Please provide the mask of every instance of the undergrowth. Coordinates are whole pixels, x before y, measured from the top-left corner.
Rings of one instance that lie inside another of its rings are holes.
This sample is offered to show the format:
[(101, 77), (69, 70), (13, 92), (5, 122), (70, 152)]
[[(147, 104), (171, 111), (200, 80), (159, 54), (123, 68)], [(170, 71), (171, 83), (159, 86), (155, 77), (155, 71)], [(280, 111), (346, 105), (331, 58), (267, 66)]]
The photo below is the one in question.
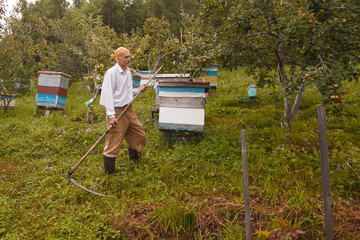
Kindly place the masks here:
[[(0, 223), (0, 239), (245, 239), (241, 144), (241, 129), (246, 131), (253, 239), (268, 239), (293, 234), (289, 239), (324, 239), (323, 206), (316, 110), (321, 104), (317, 90), (308, 86), (301, 107), (293, 124), (293, 131), (289, 132), (282, 128), (283, 105), (280, 90), (272, 88), (258, 88), (256, 99), (247, 98), (247, 85), (254, 82), (239, 70), (234, 72), (219, 71), (219, 82), (216, 91), (207, 97), (204, 132), (196, 134), (188, 133), (167, 134), (157, 130), (157, 119), (152, 119), (151, 112), (155, 106), (155, 92), (149, 89), (136, 100), (134, 107), (147, 133), (147, 145), (138, 164), (128, 161), (126, 143), (121, 148), (114, 175), (106, 175), (103, 169), (102, 156), (103, 142), (99, 144), (71, 176), (86, 187), (111, 197), (100, 197), (87, 192), (70, 183), (66, 178), (67, 171), (75, 165), (106, 129), (104, 110), (95, 100), (93, 124), (87, 124), (85, 102), (93, 96), (81, 83), (75, 82), (70, 86), (65, 111), (52, 111), (49, 117), (44, 117), (44, 111), (35, 106), (36, 86), (32, 87), (27, 95), (17, 99), (16, 108), (0, 115), (0, 168), (1, 172)], [(356, 83), (350, 83), (343, 87), (347, 92), (345, 105), (326, 105), (334, 232), (336, 239), (355, 239), (360, 230), (359, 213), (359, 194), (360, 190), (359, 161), (360, 145), (359, 141), (360, 89)]]

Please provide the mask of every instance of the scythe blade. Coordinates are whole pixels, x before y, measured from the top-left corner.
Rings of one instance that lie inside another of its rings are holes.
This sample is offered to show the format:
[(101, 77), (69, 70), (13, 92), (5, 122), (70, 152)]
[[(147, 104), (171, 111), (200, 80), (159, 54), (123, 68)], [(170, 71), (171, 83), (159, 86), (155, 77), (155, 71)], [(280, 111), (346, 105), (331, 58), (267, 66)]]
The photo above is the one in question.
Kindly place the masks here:
[(86, 191), (95, 195), (101, 196), (104, 197), (112, 197), (109, 195), (104, 195), (91, 190), (83, 186), (74, 179), (69, 177), (68, 180), (75, 185), (80, 188)]

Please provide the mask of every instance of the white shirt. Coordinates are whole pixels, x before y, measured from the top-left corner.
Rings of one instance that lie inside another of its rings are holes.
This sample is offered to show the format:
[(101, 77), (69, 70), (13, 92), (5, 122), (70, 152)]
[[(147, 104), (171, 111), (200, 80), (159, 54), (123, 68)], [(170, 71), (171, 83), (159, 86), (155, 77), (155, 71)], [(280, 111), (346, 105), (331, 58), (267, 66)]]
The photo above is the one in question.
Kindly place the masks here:
[(129, 68), (124, 72), (117, 62), (115, 65), (106, 71), (103, 82), (102, 87), (100, 101), (101, 105), (105, 106), (106, 113), (110, 118), (115, 117), (115, 107), (122, 107), (128, 104), (132, 101), (134, 95), (138, 93), (138, 89), (133, 89), (132, 82), (132, 76)]

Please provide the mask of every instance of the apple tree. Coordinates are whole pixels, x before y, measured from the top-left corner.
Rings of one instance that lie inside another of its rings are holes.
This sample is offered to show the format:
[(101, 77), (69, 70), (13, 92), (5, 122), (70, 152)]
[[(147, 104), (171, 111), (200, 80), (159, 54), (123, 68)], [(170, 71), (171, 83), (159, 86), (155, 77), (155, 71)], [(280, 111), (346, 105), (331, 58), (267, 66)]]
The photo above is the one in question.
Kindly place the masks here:
[(291, 124), (299, 108), (305, 89), (305, 85), (314, 84), (322, 94), (324, 103), (343, 103), (341, 85), (343, 81), (349, 81), (358, 80), (358, 71), (360, 43), (359, 39), (360, 31), (360, 1), (323, 1), (307, 0), (303, 1), (297, 0), (292, 1), (258, 0), (202, 0), (202, 8), (199, 15), (204, 19), (209, 19), (216, 23), (216, 30), (221, 42), (222, 65), (230, 69), (240, 65), (246, 67), (250, 73), (254, 75), (260, 85), (265, 82), (277, 82), (282, 89), (284, 102), (284, 123), (290, 131)]
[(146, 20), (142, 30), (133, 31), (130, 38), (124, 34), (124, 43), (131, 51), (133, 59), (132, 66), (140, 70), (151, 70), (155, 72), (160, 66), (161, 64), (165, 64), (167, 71), (173, 71), (176, 67), (177, 55), (180, 48), (180, 40), (171, 34), (169, 21), (153, 17)]
[(5, 106), (4, 110), (7, 111), (12, 98), (14, 98), (26, 92), (26, 91), (30, 85), (31, 80), (36, 70), (36, 64), (34, 60), (35, 48), (34, 43), (29, 35), (37, 29), (24, 23), (16, 21), (18, 22), (14, 25), (18, 27), (10, 30), (8, 25), (6, 25), (1, 33), (0, 38), (0, 93), (4, 96), (1, 100)]
[(118, 46), (117, 38), (115, 31), (103, 25), (101, 18), (83, 14), (79, 9), (74, 9), (66, 14), (63, 18), (52, 22), (52, 29), (55, 37), (60, 40), (55, 46), (55, 49), (46, 49), (56, 53), (52, 56), (42, 50), (42, 56), (52, 57), (56, 56), (55, 61), (45, 62), (44, 68), (55, 67), (58, 69), (63, 69), (66, 67), (65, 71), (74, 77), (79, 78), (84, 82), (87, 89), (93, 91), (93, 97), (87, 103), (87, 122), (92, 123), (92, 103), (98, 96), (102, 82), (103, 75), (105, 70), (114, 64), (113, 59), (109, 56)]
[(179, 56), (179, 67), (183, 72), (190, 73), (191, 78), (197, 77), (203, 74), (203, 69), (211, 65), (217, 64), (220, 57), (221, 59), (221, 54), (219, 50), (221, 47), (221, 43), (218, 42), (218, 35), (215, 28), (213, 26), (212, 22), (207, 19), (195, 18), (191, 15), (184, 15), (183, 22), (184, 29), (183, 38), (183, 42)]
[[(36, 41), (36, 61), (40, 70), (58, 71), (70, 74), (74, 80), (82, 80), (89, 91), (93, 91), (93, 101), (97, 96), (101, 86), (103, 73), (104, 69), (108, 68), (114, 63), (110, 55), (118, 46), (118, 37), (114, 30), (104, 25), (100, 16), (88, 15), (83, 13), (81, 9), (75, 7), (68, 9), (60, 16), (53, 18), (46, 15), (38, 15), (39, 12), (46, 11), (46, 5), (40, 4), (45, 2), (40, 0), (40, 3), (27, 6), (21, 8), (22, 13), (21, 21), (37, 27), (37, 31), (30, 35), (35, 43)], [(91, 105), (88, 105), (88, 110), (91, 114)]]

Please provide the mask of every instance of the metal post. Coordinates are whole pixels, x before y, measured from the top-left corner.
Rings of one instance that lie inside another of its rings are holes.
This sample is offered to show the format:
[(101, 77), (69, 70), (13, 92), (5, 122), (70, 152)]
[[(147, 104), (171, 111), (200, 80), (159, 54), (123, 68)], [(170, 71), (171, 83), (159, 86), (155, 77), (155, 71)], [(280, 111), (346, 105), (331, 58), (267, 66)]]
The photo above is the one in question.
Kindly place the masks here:
[(243, 175), (243, 183), (244, 193), (245, 213), (245, 226), (246, 240), (251, 240), (252, 233), (251, 232), (251, 227), (250, 210), (249, 189), (248, 175), (247, 156), (246, 138), (246, 134), (245, 130), (241, 130), (241, 139), (242, 155)]
[(331, 240), (333, 239), (332, 214), (331, 200), (330, 187), (329, 162), (328, 157), (328, 146), (327, 135), (326, 118), (325, 109), (326, 108), (322, 107), (317, 108), (318, 124), (319, 133), (320, 151), (321, 169), (322, 183), (323, 193), (325, 221), (325, 225), (326, 239)]

